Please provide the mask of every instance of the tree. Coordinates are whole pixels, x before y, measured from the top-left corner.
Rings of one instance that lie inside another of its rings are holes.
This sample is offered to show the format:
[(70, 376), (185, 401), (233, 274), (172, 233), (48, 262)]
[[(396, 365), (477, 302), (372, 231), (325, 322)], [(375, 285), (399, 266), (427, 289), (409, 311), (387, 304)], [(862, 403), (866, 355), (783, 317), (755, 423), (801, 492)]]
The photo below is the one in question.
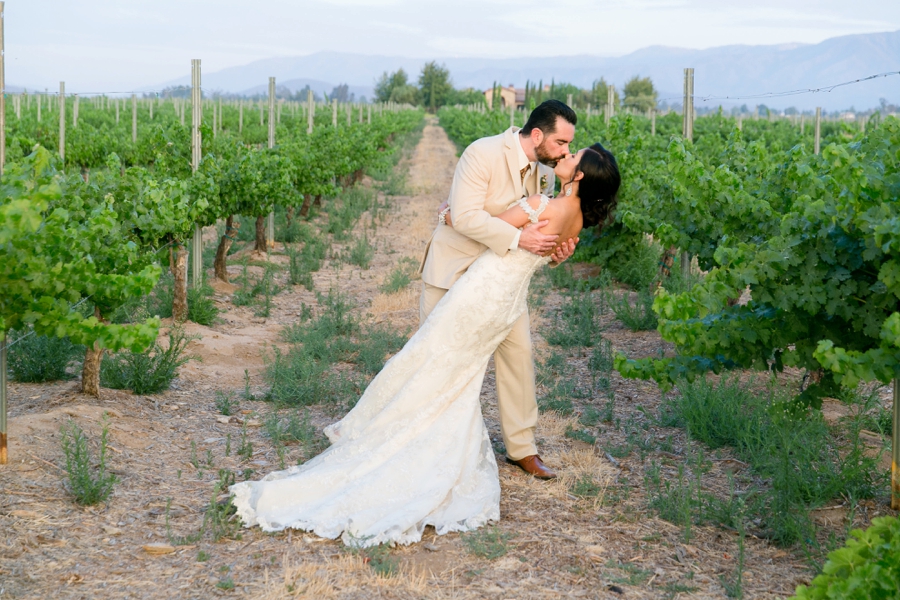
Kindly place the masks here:
[(336, 100), (340, 103), (353, 102), (355, 98), (355, 95), (349, 92), (349, 86), (346, 84), (340, 84), (335, 87), (334, 86), (329, 99)]
[[(594, 106), (601, 107), (606, 106), (608, 98), (608, 84), (602, 76), (599, 80), (595, 81), (590, 91), (589, 96), (590, 103)], [(614, 94), (614, 104), (619, 105), (620, 101), (620, 97), (617, 89)]]
[(625, 85), (623, 89), (624, 95), (623, 106), (631, 108), (643, 112), (656, 107), (657, 99), (657, 92), (654, 88), (652, 81), (649, 77), (641, 78), (638, 76), (634, 76)]
[(454, 91), (450, 79), (449, 70), (442, 65), (438, 65), (435, 60), (424, 65), (418, 81), (420, 90), (420, 96), (422, 105), (429, 111), (433, 113), (438, 109), (448, 103), (451, 98)]
[(397, 101), (392, 99), (395, 91), (409, 86), (408, 81), (408, 77), (404, 70), (400, 67), (396, 72), (389, 74), (386, 70), (376, 82), (375, 89), (375, 98), (377, 102)]

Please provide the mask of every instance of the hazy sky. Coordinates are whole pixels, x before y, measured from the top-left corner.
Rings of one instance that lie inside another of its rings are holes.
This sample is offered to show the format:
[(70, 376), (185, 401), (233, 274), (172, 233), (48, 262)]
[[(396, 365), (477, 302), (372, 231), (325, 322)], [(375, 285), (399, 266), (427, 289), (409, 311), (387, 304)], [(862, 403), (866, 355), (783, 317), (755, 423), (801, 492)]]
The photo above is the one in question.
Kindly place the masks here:
[(70, 92), (126, 91), (190, 74), (190, 58), (202, 58), (205, 73), (263, 58), (304, 55), (324, 50), (430, 58), (450, 56), (509, 57), (587, 54), (616, 57), (650, 45), (702, 48), (731, 44), (815, 43), (837, 35), (900, 30), (900, 0), (763, 0), (736, 2), (721, 0), (450, 0), (255, 0), (241, 2), (222, 0), (6, 0), (5, 8), (6, 84), (55, 88), (64, 79)]

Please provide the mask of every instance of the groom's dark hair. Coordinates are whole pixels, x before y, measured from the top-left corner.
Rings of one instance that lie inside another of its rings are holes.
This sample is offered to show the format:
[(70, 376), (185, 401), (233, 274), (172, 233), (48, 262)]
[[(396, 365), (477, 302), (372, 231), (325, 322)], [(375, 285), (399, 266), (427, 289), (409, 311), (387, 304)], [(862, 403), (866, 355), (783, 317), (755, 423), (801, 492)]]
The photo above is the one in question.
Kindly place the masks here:
[(555, 133), (556, 129), (557, 119), (561, 117), (574, 126), (577, 124), (577, 116), (574, 110), (564, 103), (558, 100), (552, 99), (543, 102), (532, 111), (527, 121), (520, 132), (524, 135), (530, 135), (533, 129), (538, 129), (546, 135)]

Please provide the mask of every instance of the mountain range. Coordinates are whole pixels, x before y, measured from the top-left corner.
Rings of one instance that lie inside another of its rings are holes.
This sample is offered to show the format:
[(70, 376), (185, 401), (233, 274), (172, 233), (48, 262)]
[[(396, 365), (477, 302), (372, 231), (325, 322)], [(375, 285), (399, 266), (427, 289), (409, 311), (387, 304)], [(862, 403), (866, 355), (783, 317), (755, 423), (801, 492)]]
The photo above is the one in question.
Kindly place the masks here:
[[(893, 104), (900, 104), (900, 31), (834, 37), (817, 44), (735, 45), (698, 50), (659, 46), (651, 46), (620, 57), (603, 57), (587, 55), (498, 59), (441, 57), (432, 59), (448, 68), (456, 88), (486, 89), (497, 83), (524, 87), (526, 81), (567, 82), (586, 88), (601, 77), (620, 88), (633, 76), (651, 77), (662, 101), (677, 105), (681, 101), (684, 67), (695, 68), (695, 106), (765, 105), (780, 109), (792, 106), (805, 111), (820, 106), (826, 110), (865, 109), (878, 106), (881, 97)], [(269, 76), (276, 76), (278, 85), (295, 91), (309, 85), (317, 94), (328, 93), (338, 84), (347, 83), (355, 97), (372, 99), (375, 80), (383, 73), (403, 68), (414, 81), (428, 59), (335, 52), (320, 52), (305, 56), (272, 58), (202, 74), (204, 89), (251, 95), (265, 92)], [(894, 75), (835, 88), (831, 91), (783, 96), (750, 97), (768, 93), (824, 87), (889, 72)], [(189, 76), (152, 86), (155, 90), (171, 85), (189, 85)]]

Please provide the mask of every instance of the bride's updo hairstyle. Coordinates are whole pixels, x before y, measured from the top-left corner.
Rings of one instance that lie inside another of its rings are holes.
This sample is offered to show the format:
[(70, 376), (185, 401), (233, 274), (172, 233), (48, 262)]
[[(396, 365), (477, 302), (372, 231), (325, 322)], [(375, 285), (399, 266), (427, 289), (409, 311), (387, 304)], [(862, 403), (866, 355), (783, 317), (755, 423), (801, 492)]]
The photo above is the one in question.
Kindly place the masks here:
[(614, 156), (599, 143), (595, 143), (585, 150), (576, 170), (585, 174), (579, 183), (579, 193), (584, 228), (607, 224), (617, 203), (617, 194), (621, 180), (619, 170)]

